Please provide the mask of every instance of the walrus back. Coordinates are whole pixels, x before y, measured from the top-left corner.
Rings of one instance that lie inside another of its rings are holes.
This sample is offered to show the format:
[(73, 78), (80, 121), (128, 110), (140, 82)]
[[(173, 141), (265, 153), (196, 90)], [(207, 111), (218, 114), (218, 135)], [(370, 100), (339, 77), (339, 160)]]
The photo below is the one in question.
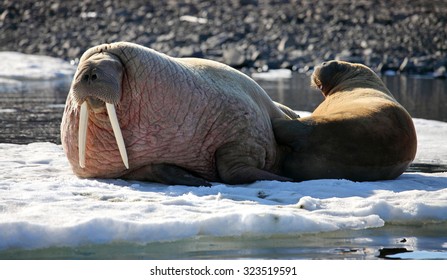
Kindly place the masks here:
[(276, 139), (280, 144), (292, 147), (292, 151), (286, 154), (283, 163), (284, 176), (292, 177), (297, 180), (305, 180), (327, 178), (342, 178), (357, 181), (367, 181), (393, 179), (402, 174), (414, 159), (416, 153), (417, 141), (415, 128), (411, 117), (401, 105), (389, 98), (385, 98), (380, 94), (367, 96), (366, 92), (359, 93), (354, 91), (349, 93), (339, 93), (326, 99), (315, 111), (311, 116), (291, 121), (277, 121), (273, 123)]
[(281, 120), (272, 122), (277, 141), (285, 146), (283, 155), (282, 166), (283, 175), (298, 180), (304, 180), (330, 178), (350, 179), (356, 181), (363, 181), (393, 179), (402, 174), (414, 159), (416, 154), (417, 142), (416, 132), (411, 116), (395, 99), (378, 76), (370, 69), (363, 65), (340, 61), (328, 61), (317, 67), (312, 75), (312, 84), (319, 89), (326, 98), (315, 110), (311, 116), (294, 120)]

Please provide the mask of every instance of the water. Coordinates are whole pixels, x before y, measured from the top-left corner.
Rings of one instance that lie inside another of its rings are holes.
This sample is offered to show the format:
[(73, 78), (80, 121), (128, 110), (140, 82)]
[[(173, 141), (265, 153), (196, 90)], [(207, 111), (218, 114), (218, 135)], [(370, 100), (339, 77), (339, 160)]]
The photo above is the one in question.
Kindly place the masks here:
[[(60, 144), (60, 126), (64, 105), (71, 81), (70, 79), (38, 82), (34, 81), (24, 81), (14, 85), (5, 84), (0, 81), (0, 143), (8, 143), (25, 144), (40, 141), (47, 141)], [(447, 80), (422, 78), (402, 76), (384, 76), (383, 79), (396, 98), (410, 113), (413, 117), (436, 120), (447, 121)], [(303, 74), (294, 73), (291, 79), (267, 80), (256, 80), (274, 100), (284, 104), (296, 110), (307, 111), (313, 111), (323, 99), (322, 95), (315, 89), (310, 87), (310, 77)]]
[(60, 126), (66, 98), (71, 80), (65, 79), (66, 80), (42, 81), (25, 81), (12, 85), (0, 83), (0, 143), (5, 143), (26, 144), (34, 142), (45, 141), (56, 143), (60, 143)]
[[(394, 253), (403, 252), (424, 252), (424, 259), (430, 258), (435, 259), (440, 258), (445, 259), (445, 252), (447, 223), (434, 223), (430, 224), (398, 225), (392, 224), (379, 228), (354, 231), (342, 231), (286, 236), (256, 237), (252, 236), (217, 238), (219, 237), (200, 237), (172, 242), (159, 242), (146, 244), (124, 243), (116, 243), (104, 245), (89, 245), (72, 248), (67, 247), (30, 250), (16, 250), (0, 251), (0, 259), (130, 259), (134, 260), (143, 259), (349, 259), (353, 260), (382, 259), (393, 258)], [(443, 253), (438, 249), (444, 246)]]
[[(443, 79), (436, 79), (421, 77), (412, 77), (396, 75), (394, 76), (382, 76), (383, 80), (396, 99), (408, 110), (412, 117), (442, 121), (447, 122), (447, 80)], [(312, 111), (323, 101), (323, 97), (319, 91), (310, 86), (310, 77), (307, 75), (294, 73), (291, 79), (267, 80), (256, 80), (269, 94), (274, 100), (284, 104), (296, 110), (307, 111)]]
[[(447, 223), (415, 223), (411, 225), (389, 224), (381, 228), (353, 231), (341, 231), (313, 234), (260, 237), (248, 236), (228, 238), (208, 237), (200, 237), (172, 242), (161, 242), (146, 244), (115, 243), (104, 245), (87, 245), (74, 248), (50, 248), (34, 250), (14, 250), (0, 251), (0, 259), (251, 259), (255, 258), (282, 259), (364, 259), (393, 258), (388, 253), (407, 251), (424, 252), (428, 251), (432, 258), (437, 258), (437, 251), (447, 251)], [(40, 82), (26, 81), (11, 85), (0, 82), (0, 142), (23, 144), (41, 141), (60, 143), (59, 128), (70, 80)], [(444, 121), (447, 121), (447, 81), (403, 76), (384, 76), (383, 79), (396, 98), (410, 113), (413, 117)], [(293, 74), (292, 79), (268, 80), (257, 80), (273, 99), (297, 110), (312, 111), (324, 99), (317, 90), (310, 88), (310, 77), (302, 74)], [(446, 171), (445, 167), (433, 171), (433, 166), (415, 163), (413, 171), (434, 172)], [(445, 259), (445, 254), (440, 257)]]

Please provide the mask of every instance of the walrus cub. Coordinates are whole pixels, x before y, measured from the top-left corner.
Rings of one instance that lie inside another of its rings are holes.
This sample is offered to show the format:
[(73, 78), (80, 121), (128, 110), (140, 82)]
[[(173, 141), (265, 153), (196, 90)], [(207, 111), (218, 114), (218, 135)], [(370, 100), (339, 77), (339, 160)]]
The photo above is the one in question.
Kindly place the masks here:
[(259, 85), (246, 75), (223, 64), (203, 59), (171, 57), (142, 46), (126, 42), (119, 42), (91, 47), (82, 56), (69, 93), (61, 125), (61, 142), (73, 171), (77, 176), (87, 178), (119, 178), (152, 181), (168, 184), (195, 185), (210, 185), (208, 181), (217, 181), (232, 184), (248, 183), (258, 180), (290, 180), (278, 175), (279, 150), (271, 126), (271, 119), (296, 117), (290, 109), (273, 102)]
[(324, 63), (315, 69), (311, 79), (314, 86), (320, 89), (325, 99), (309, 117), (292, 120), (284, 120), (276, 119), (272, 121), (273, 129), (278, 143), (285, 146), (282, 170), (282, 175), (298, 180), (304, 180), (328, 178), (341, 178), (357, 181), (367, 181), (393, 179), (401, 175), (413, 160), (415, 156), (417, 147), (417, 140), (414, 125), (408, 112), (397, 102), (381, 80), (373, 71), (364, 65), (338, 61), (331, 61)]

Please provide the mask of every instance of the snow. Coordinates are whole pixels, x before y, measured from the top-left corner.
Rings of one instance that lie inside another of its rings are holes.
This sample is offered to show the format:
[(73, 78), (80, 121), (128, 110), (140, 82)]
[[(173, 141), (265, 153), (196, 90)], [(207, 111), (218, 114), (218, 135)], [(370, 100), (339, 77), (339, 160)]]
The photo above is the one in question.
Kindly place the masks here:
[[(43, 248), (53, 246), (77, 246), (89, 244), (107, 244), (120, 241), (142, 243), (170, 241), (205, 236), (225, 237), (232, 236), (249, 236), (294, 235), (341, 230), (357, 230), (383, 226), (387, 223), (411, 224), (447, 221), (447, 173), (405, 173), (396, 180), (358, 183), (346, 180), (316, 180), (297, 183), (289, 182), (261, 181), (245, 185), (229, 185), (214, 183), (212, 187), (167, 186), (154, 183), (118, 180), (97, 180), (77, 178), (72, 172), (60, 145), (39, 142), (26, 145), (0, 143), (0, 250)], [(0, 52), (0, 85), (4, 87), (24, 80), (55, 79), (72, 76), (76, 67), (60, 59), (24, 55), (12, 52)], [(418, 150), (416, 163), (447, 164), (447, 147), (444, 142), (447, 135), (447, 123), (429, 120), (414, 119), (418, 135)], [(277, 71), (276, 76), (288, 78), (289, 73)], [(308, 112), (299, 112), (303, 117)]]
[[(355, 230), (383, 226), (387, 223), (411, 224), (447, 220), (447, 173), (405, 173), (396, 180), (358, 183), (346, 180), (316, 180), (297, 183), (289, 182), (261, 181), (245, 185), (229, 185), (214, 183), (212, 187), (167, 186), (159, 184), (133, 181), (80, 179), (73, 175), (60, 145), (49, 143), (35, 143), (27, 145), (0, 144), (0, 250), (15, 248), (39, 248), (53, 246), (76, 246), (88, 244), (103, 244), (121, 241), (143, 243), (184, 239), (203, 235), (220, 237), (231, 236), (268, 236), (278, 234), (299, 234), (350, 229)], [(416, 161), (446, 163), (447, 148), (442, 141), (447, 132), (447, 123), (415, 119), (419, 138), (419, 149)]]
[(290, 79), (292, 76), (292, 71), (288, 69), (273, 69), (266, 72), (257, 72), (252, 74), (252, 77), (256, 79), (265, 80), (273, 80), (286, 79)]
[(47, 56), (35, 55), (28, 55), (17, 52), (0, 52), (0, 84), (7, 83), (16, 83), (21, 80), (49, 80), (69, 77), (71, 78), (75, 72), (76, 68), (77, 67), (61, 59)]

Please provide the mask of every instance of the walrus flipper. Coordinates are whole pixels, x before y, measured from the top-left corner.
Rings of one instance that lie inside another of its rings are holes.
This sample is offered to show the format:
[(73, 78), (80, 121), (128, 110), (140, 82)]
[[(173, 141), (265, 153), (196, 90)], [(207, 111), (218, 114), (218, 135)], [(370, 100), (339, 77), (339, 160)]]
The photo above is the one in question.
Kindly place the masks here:
[(274, 102), (276, 101), (272, 102), (284, 113), (289, 117), (292, 119), (296, 119), (301, 117), (295, 112), (295, 111), (288, 107), (278, 102)]
[(305, 144), (309, 136), (313, 129), (312, 126), (297, 119), (293, 120), (287, 120), (278, 118), (276, 119), (272, 119), (272, 126), (276, 141), (280, 144), (288, 146), (292, 148), (297, 151)]
[(130, 173), (125, 176), (135, 180), (152, 181), (161, 183), (169, 185), (175, 185), (198, 186), (212, 186), (209, 182), (201, 178), (195, 176), (186, 170), (182, 168), (175, 165), (167, 164), (153, 164), (145, 166)]
[(236, 143), (232, 142), (222, 146), (216, 152), (216, 165), (221, 181), (228, 184), (240, 184), (251, 183), (260, 180), (293, 181), (292, 179), (278, 175), (262, 169), (258, 164), (263, 165), (265, 157), (265, 151), (257, 145), (253, 143), (248, 144)]

